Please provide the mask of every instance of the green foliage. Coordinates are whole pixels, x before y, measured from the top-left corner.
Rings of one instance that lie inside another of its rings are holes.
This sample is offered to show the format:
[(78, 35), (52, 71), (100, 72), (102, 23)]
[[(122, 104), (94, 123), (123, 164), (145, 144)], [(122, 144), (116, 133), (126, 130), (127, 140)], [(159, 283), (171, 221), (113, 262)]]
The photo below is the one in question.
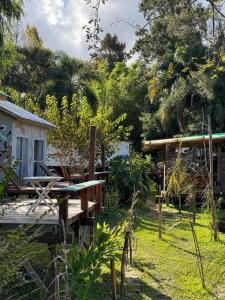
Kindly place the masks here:
[(122, 240), (123, 228), (126, 225), (119, 225), (111, 229), (104, 222), (103, 225), (97, 224), (96, 235), (96, 239), (94, 244), (88, 249), (82, 247), (81, 249), (74, 245), (70, 252), (69, 259), (70, 286), (72, 299), (90, 299), (90, 289), (99, 277), (101, 275), (103, 266), (108, 266), (111, 258), (115, 257), (115, 255), (120, 248), (122, 244)]
[(3, 177), (2, 179), (1, 177), (0, 188), (0, 204), (5, 198), (5, 190), (7, 186), (10, 181), (10, 179), (14, 171), (14, 166), (8, 169), (6, 173), (4, 172), (3, 174), (1, 171), (1, 165), (0, 167), (0, 173)]
[(188, 185), (192, 185), (191, 179), (188, 173), (188, 169), (181, 158), (181, 155), (178, 155), (175, 162), (174, 163), (171, 168), (168, 169), (166, 176), (166, 196), (171, 197), (178, 197), (182, 192), (186, 192), (187, 190)]
[(107, 193), (105, 195), (105, 202), (107, 206), (106, 210), (112, 213), (117, 210), (118, 210), (118, 205), (120, 201), (120, 194), (119, 190), (114, 187), (110, 188), (112, 189), (107, 190)]
[(141, 132), (141, 123), (139, 118), (141, 113), (145, 110), (147, 101), (147, 87), (146, 70), (144, 64), (140, 63), (134, 63), (131, 67), (127, 67), (124, 62), (117, 63), (112, 71), (109, 72), (107, 65), (104, 61), (96, 61), (96, 78), (90, 81), (88, 85), (93, 94), (95, 95), (99, 105), (105, 109), (112, 109), (111, 119), (115, 120), (121, 117), (121, 115), (127, 115), (121, 123), (124, 127), (129, 128), (130, 133), (129, 138), (133, 143), (135, 149), (141, 150), (141, 140), (140, 136)]
[(121, 62), (125, 60), (125, 50), (126, 44), (119, 41), (117, 35), (112, 36), (110, 33), (107, 33), (103, 39), (101, 41), (101, 45), (97, 52), (98, 57), (106, 61), (108, 65), (110, 72), (114, 67), (117, 62)]
[(68, 103), (67, 97), (63, 97), (62, 102), (62, 107), (60, 112), (58, 106), (58, 102), (55, 97), (47, 96), (46, 99), (46, 108), (44, 114), (45, 118), (49, 121), (53, 123), (56, 127), (50, 131), (49, 136), (49, 144), (53, 146), (57, 151), (56, 156), (58, 160), (60, 160), (62, 167), (70, 165), (75, 167), (78, 163), (81, 165), (85, 163), (88, 155), (89, 133), (89, 128), (91, 123), (91, 119), (92, 113), (85, 97), (81, 98), (78, 95), (74, 94), (70, 103)]
[(19, 20), (23, 12), (23, 6), (22, 8), (23, 2), (23, 0), (9, 0), (7, 1), (3, 0), (1, 1), (0, 10), (0, 48), (3, 46), (5, 38), (10, 32), (10, 25), (11, 27), (13, 21)]
[(113, 187), (117, 188), (120, 194), (121, 202), (125, 203), (131, 200), (132, 195), (136, 191), (141, 191), (142, 200), (145, 200), (148, 196), (150, 192), (150, 180), (148, 174), (151, 164), (151, 156), (147, 156), (143, 159), (142, 155), (134, 152), (132, 152), (130, 158), (126, 159), (122, 157), (117, 157), (112, 160), (110, 165), (111, 171), (110, 179)]
[[(2, 271), (0, 274), (0, 299), (2, 294), (7, 287), (15, 278), (19, 271), (22, 266), (22, 262), (26, 259), (30, 259), (36, 255), (37, 251), (35, 244), (32, 240), (35, 234), (33, 235), (29, 232), (29, 228), (23, 227), (19, 228), (14, 229), (1, 229), (0, 234), (0, 267)], [(0, 204), (2, 205), (0, 211), (0, 215), (4, 215), (7, 214), (8, 204), (10, 207), (10, 204), (7, 196), (5, 196), (5, 189), (10, 180), (12, 174), (15, 166), (11, 166), (6, 173), (1, 173), (1, 166), (0, 168), (0, 172), (3, 176), (0, 183)]]
[(147, 63), (151, 63), (151, 67), (149, 70), (149, 93), (150, 103), (147, 111), (142, 115), (143, 129), (143, 137), (148, 138), (161, 138), (178, 134), (197, 133), (201, 133), (201, 128), (202, 110), (206, 114), (210, 113), (212, 117), (213, 130), (218, 131), (224, 130), (224, 89), (224, 63), (222, 58), (224, 50), (224, 37), (223, 30), (225, 23), (221, 20), (217, 28), (217, 36), (210, 43), (204, 42), (210, 39), (208, 28), (208, 22), (211, 17), (209, 13), (209, 7), (201, 5), (199, 1), (192, 2), (184, 0), (178, 1), (157, 1), (149, 0), (140, 2), (140, 8), (146, 19), (146, 26), (138, 31), (137, 36), (136, 49), (140, 52), (141, 56)]
[(10, 70), (16, 60), (17, 54), (16, 50), (13, 44), (9, 38), (9, 40), (5, 42), (4, 46), (0, 47), (0, 79), (1, 81)]
[(39, 36), (38, 32), (35, 26), (30, 26), (28, 24), (25, 31), (27, 43), (28, 44), (27, 47), (30, 48), (41, 48), (43, 46), (43, 42)]
[(123, 122), (126, 118), (126, 114), (123, 114), (120, 116), (115, 120), (113, 120), (113, 111), (111, 107), (104, 106), (100, 104), (99, 105), (96, 114), (92, 119), (91, 121), (93, 125), (96, 125), (96, 144), (97, 148), (96, 155), (101, 158), (101, 154), (102, 146), (103, 144), (104, 146), (105, 155), (108, 156), (113, 153), (113, 143), (117, 142), (119, 140), (123, 140), (121, 141), (127, 140), (128, 137), (131, 130), (131, 127), (127, 127), (123, 126)]
[(36, 246), (32, 241), (33, 237), (29, 232), (28, 228), (19, 228), (15, 229), (7, 230), (1, 232), (0, 253), (0, 266), (2, 271), (0, 277), (0, 296), (9, 283), (13, 281), (20, 270), (22, 266), (22, 263), (24, 260), (33, 258), (37, 254), (38, 250)]

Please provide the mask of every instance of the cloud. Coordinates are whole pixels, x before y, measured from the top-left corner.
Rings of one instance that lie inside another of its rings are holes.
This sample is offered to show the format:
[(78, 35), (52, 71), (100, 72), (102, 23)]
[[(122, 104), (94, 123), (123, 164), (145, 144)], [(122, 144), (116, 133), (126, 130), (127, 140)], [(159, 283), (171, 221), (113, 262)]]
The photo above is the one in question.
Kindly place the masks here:
[[(42, 39), (46, 47), (55, 50), (63, 50), (69, 54), (86, 60), (89, 56), (85, 33), (82, 29), (83, 26), (88, 23), (90, 12), (83, 0), (25, 0), (25, 14), (23, 23), (36, 26)], [(126, 42), (128, 48), (131, 48), (134, 42), (135, 36), (135, 29), (120, 20), (126, 20), (134, 24), (143, 23), (143, 19), (138, 10), (138, 0), (108, 0), (107, 4), (101, 7), (100, 16), (104, 33), (109, 32), (117, 34), (121, 41)]]

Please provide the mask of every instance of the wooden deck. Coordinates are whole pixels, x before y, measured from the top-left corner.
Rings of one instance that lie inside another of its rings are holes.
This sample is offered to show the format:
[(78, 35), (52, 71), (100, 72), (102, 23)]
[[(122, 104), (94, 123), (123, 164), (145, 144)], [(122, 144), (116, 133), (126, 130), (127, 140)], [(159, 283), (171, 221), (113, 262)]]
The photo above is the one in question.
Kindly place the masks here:
[[(47, 205), (40, 205), (36, 208), (35, 212), (31, 212), (28, 216), (26, 214), (30, 206), (36, 200), (28, 199), (29, 200), (24, 200), (20, 202), (15, 203), (11, 203), (10, 205), (5, 206), (1, 206), (1, 212), (4, 208), (5, 212), (4, 216), (0, 216), (0, 224), (24, 224), (57, 225), (59, 224), (59, 220), (58, 205), (54, 208), (55, 214), (51, 211)], [(85, 212), (81, 208), (81, 199), (68, 199), (68, 225), (69, 225), (76, 221), (80, 219), (83, 212)], [(96, 203), (88, 201), (88, 210), (89, 212), (95, 209)], [(57, 201), (53, 199), (54, 202), (57, 203)]]

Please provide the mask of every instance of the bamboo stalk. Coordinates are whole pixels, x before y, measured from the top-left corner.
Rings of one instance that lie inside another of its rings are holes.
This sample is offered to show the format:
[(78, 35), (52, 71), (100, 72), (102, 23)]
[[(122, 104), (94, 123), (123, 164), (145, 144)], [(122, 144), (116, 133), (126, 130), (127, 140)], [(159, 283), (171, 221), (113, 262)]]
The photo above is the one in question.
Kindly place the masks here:
[(129, 247), (130, 261), (131, 266), (133, 262), (133, 254), (132, 243), (131, 234), (130, 232), (128, 237), (129, 243)]
[(126, 260), (126, 256), (128, 245), (128, 236), (126, 232), (125, 239), (122, 253), (121, 262), (121, 274), (120, 291), (120, 299), (123, 299), (123, 297), (125, 294), (125, 272)]
[(199, 271), (200, 279), (201, 279), (202, 287), (205, 288), (205, 281), (204, 270), (203, 266), (201, 253), (200, 250), (199, 245), (196, 234), (193, 224), (190, 217), (190, 223), (192, 234), (193, 239), (195, 248), (196, 255), (197, 259), (197, 263)]
[(212, 227), (213, 237), (216, 242), (218, 239), (218, 225), (217, 218), (216, 205), (214, 199), (213, 179), (213, 157), (212, 138), (211, 119), (209, 114), (208, 119), (208, 123), (209, 141), (209, 183), (210, 201), (210, 205), (212, 221)]
[(162, 196), (156, 196), (158, 204), (158, 236), (160, 240), (162, 237)]

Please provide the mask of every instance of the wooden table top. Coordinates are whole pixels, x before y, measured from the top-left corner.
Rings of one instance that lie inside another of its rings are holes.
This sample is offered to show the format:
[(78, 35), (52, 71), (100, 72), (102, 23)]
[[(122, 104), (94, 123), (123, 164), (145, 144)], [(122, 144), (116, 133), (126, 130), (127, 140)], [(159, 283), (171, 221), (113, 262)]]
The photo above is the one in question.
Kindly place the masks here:
[(34, 181), (42, 182), (59, 181), (63, 179), (63, 177), (53, 176), (35, 176), (31, 177), (25, 177), (23, 178), (25, 181), (29, 181), (36, 182)]

